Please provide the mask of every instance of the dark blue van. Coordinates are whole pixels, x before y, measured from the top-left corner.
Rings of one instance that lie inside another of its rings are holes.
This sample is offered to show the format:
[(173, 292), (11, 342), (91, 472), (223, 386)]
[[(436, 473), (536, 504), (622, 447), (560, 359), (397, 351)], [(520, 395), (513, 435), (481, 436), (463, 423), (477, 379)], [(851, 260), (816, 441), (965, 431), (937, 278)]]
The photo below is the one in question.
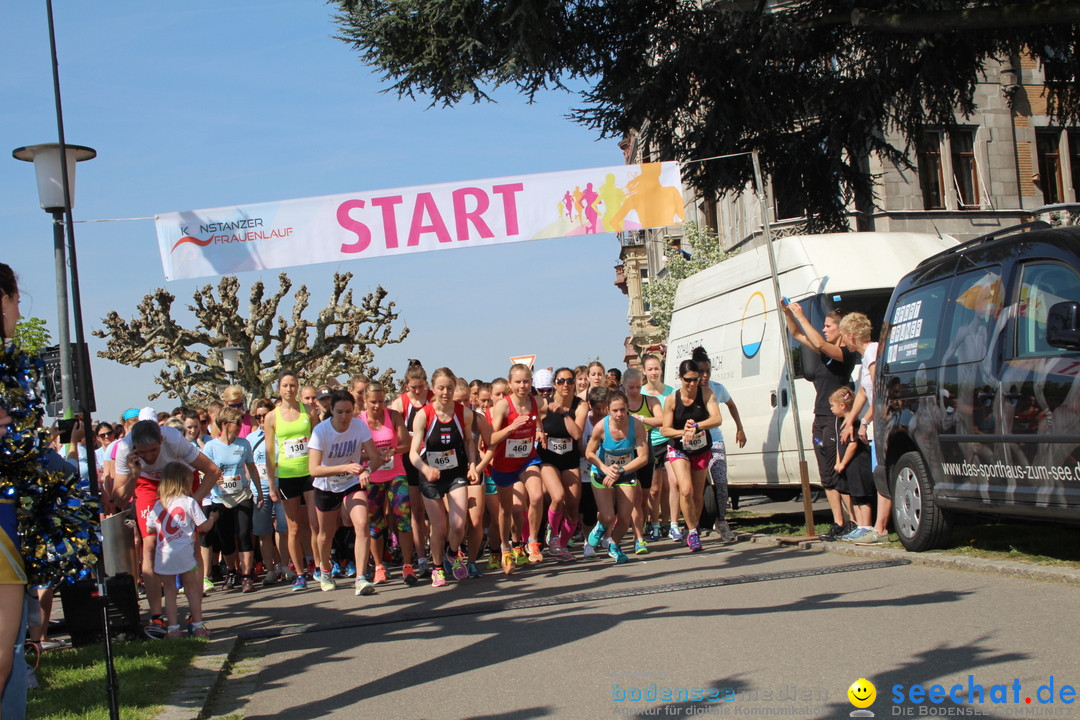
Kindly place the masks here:
[(908, 550), (920, 551), (942, 546), (948, 539), (953, 513), (966, 512), (1080, 523), (1080, 227), (1052, 228), (1044, 223), (1032, 223), (978, 238), (924, 260), (900, 282), (892, 296), (882, 330), (875, 376), (874, 433), (878, 465), (874, 473), (879, 491), (887, 487), (894, 503), (892, 521), (901, 542)]

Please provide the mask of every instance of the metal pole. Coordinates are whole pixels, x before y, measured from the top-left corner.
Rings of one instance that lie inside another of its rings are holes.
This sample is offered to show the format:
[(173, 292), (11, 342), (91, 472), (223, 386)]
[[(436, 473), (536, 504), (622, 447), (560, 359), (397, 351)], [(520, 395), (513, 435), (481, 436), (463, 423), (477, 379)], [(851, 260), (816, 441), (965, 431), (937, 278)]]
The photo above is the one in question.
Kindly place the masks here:
[[(70, 418), (72, 413), (74, 395), (72, 371), (73, 368), (69, 324), (69, 311), (67, 273), (67, 263), (62, 210), (52, 211), (54, 244), (54, 256), (58, 310), (58, 325), (61, 383), (62, 409), (63, 417)], [(66, 160), (63, 164), (66, 170)]]
[(785, 360), (785, 366), (799, 460), (798, 464), (800, 473), (807, 538), (817, 537), (814, 525), (809, 476), (800, 422), (800, 416), (796, 391), (794, 385), (794, 369), (791, 354), (787, 349), (789, 343), (787, 326), (783, 313), (776, 258), (772, 241), (767, 202), (760, 165), (758, 152), (756, 150), (751, 153), (756, 189), (760, 204), (760, 209), (773, 286), (775, 304), (779, 326), (781, 346)]
[[(67, 231), (70, 242), (72, 266), (72, 293), (75, 299), (75, 311), (76, 329), (79, 345), (80, 375), (80, 404), (83, 411), (84, 440), (89, 472), (90, 492), (92, 497), (99, 497), (95, 452), (92, 443), (87, 441), (92, 434), (89, 395), (91, 386), (89, 360), (84, 338), (75, 249), (70, 182), (68, 175), (66, 144), (64, 129), (53, 11), (51, 0), (46, 0), (56, 114)], [(102, 608), (102, 624), (106, 673), (106, 695), (111, 720), (119, 720), (118, 678), (115, 668), (111, 639), (108, 596), (102, 553), (94, 569)], [(68, 368), (69, 387), (70, 383), (71, 352), (69, 340), (61, 335), (61, 362), (63, 368)], [(69, 408), (73, 393), (70, 388), (64, 388), (65, 409)], [(67, 302), (65, 281), (63, 328), (67, 323)], [(67, 356), (66, 363), (64, 359), (65, 347)], [(61, 227), (60, 244), (63, 240)], [(60, 220), (54, 215), (54, 222)]]

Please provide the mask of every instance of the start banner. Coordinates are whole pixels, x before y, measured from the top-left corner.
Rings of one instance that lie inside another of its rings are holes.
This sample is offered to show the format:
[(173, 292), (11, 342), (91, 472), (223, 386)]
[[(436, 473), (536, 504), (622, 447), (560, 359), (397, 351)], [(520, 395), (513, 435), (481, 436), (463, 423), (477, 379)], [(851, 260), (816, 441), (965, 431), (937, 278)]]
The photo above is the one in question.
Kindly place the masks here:
[(166, 280), (172, 280), (429, 251), (588, 234), (663, 227), (683, 221), (683, 192), (679, 163), (667, 162), (569, 171), (308, 198), (156, 215), (156, 229)]

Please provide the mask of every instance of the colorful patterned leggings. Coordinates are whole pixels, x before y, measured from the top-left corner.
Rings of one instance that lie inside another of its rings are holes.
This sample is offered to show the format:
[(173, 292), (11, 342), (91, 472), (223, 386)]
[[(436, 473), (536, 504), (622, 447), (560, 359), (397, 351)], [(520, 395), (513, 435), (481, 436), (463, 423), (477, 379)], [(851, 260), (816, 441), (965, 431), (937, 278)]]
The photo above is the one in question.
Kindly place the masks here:
[(387, 482), (377, 483), (369, 483), (367, 487), (368, 499), (370, 536), (374, 538), (379, 536), (387, 527), (388, 514), (386, 505), (389, 500), (390, 510), (396, 521), (395, 529), (398, 534), (411, 533), (411, 509), (409, 499), (409, 489), (405, 475)]

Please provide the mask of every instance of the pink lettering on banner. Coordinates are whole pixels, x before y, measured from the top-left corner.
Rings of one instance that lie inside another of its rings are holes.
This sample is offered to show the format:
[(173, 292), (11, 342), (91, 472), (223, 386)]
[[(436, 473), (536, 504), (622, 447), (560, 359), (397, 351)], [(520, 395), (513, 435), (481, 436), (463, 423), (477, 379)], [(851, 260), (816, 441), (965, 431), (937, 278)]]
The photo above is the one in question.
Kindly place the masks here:
[(352, 218), (349, 213), (354, 209), (363, 209), (365, 205), (364, 201), (359, 199), (353, 199), (345, 201), (339, 205), (336, 216), (337, 221), (341, 227), (357, 235), (357, 241), (350, 244), (344, 242), (339, 250), (344, 253), (357, 253), (365, 251), (370, 244), (371, 236), (369, 228), (362, 223)]
[(387, 249), (395, 249), (399, 248), (395, 206), (403, 202), (403, 198), (401, 195), (375, 198), (370, 201), (372, 205), (381, 208), (384, 229), (385, 241)]
[[(419, 245), (421, 235), (428, 233), (435, 233), (440, 243), (446, 243), (452, 240), (434, 199), (431, 193), (424, 192), (417, 195), (407, 244), (410, 248)], [(430, 218), (430, 223), (424, 223), (425, 215)]]
[[(487, 211), (490, 206), (490, 201), (486, 192), (481, 189), (473, 187), (467, 187), (453, 191), (454, 214), (458, 241), (464, 241), (470, 239), (468, 223), (472, 223), (481, 238), (493, 238), (494, 234), (482, 217), (483, 213)], [(466, 200), (469, 196), (475, 200), (476, 207), (471, 211), (466, 208)]]
[(515, 193), (523, 191), (523, 183), (515, 183), (511, 184), (498, 185), (493, 187), (493, 193), (503, 195), (504, 212), (506, 227), (506, 235), (511, 236), (519, 234), (518, 218)]

